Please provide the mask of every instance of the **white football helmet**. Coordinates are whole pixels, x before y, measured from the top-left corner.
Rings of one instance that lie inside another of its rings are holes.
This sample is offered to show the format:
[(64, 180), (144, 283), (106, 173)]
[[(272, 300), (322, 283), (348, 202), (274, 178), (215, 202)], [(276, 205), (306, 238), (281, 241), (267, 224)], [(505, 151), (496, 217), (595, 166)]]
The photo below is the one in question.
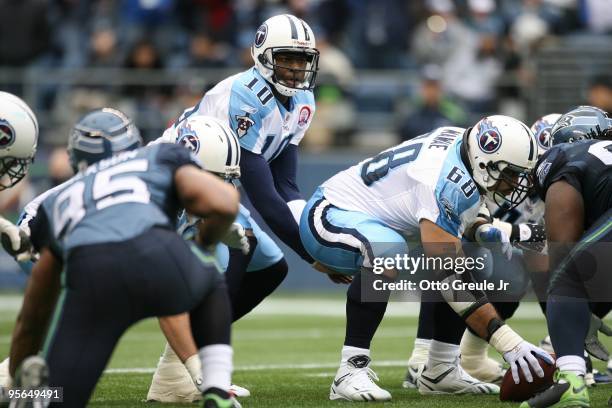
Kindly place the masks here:
[(32, 111), (22, 99), (10, 93), (0, 91), (0, 191), (11, 187), (20, 181), (27, 173), (30, 163), (33, 161), (37, 146), (39, 129), (36, 117)]
[[(315, 47), (315, 36), (307, 23), (292, 15), (284, 14), (271, 17), (258, 28), (251, 50), (251, 54), (257, 70), (268, 82), (272, 83), (276, 90), (284, 96), (294, 96), (299, 90), (308, 90), (314, 88), (318, 67), (319, 52)], [(277, 54), (286, 53), (300, 54), (305, 59), (305, 67), (301, 69), (281, 66), (276, 60)], [(279, 69), (286, 69), (292, 73), (292, 78), (282, 77), (279, 73)]]
[(202, 163), (205, 170), (215, 174), (229, 181), (240, 177), (240, 148), (237, 136), (230, 128), (228, 124), (214, 117), (199, 115), (192, 115), (182, 121), (175, 130), (176, 134), (175, 143), (180, 144), (192, 150)]
[(552, 128), (555, 123), (562, 115), (557, 113), (553, 113), (541, 117), (532, 124), (531, 129), (537, 142), (538, 148), (538, 158), (546, 151), (552, 146), (551, 132)]
[[(474, 181), (487, 196), (499, 205), (514, 207), (522, 202), (529, 193), (532, 187), (530, 173), (536, 163), (538, 150), (535, 138), (529, 128), (523, 123), (511, 117), (499, 115), (482, 118), (474, 127), (466, 131), (463, 144), (470, 164)], [(498, 191), (500, 181), (504, 181), (513, 190), (504, 192)]]

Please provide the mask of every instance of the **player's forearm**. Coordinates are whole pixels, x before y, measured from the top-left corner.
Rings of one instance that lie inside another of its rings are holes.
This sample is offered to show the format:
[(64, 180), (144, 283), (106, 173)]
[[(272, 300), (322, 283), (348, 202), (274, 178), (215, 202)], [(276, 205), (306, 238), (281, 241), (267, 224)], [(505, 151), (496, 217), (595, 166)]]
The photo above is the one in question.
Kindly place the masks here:
[(306, 251), (301, 241), (299, 233), (299, 226), (286, 202), (282, 201), (274, 203), (270, 202), (269, 204), (259, 207), (255, 205), (255, 207), (270, 228), (278, 237), (281, 241), (287, 245), (306, 261), (310, 263), (315, 262)]
[(315, 262), (304, 248), (299, 235), (299, 227), (287, 203), (276, 189), (275, 182), (270, 168), (266, 162), (261, 156), (242, 149), (241, 164), (242, 175), (241, 183), (251, 202), (273, 232), (287, 245), (306, 261), (310, 263)]
[(60, 289), (60, 278), (61, 266), (49, 250), (45, 248), (41, 255), (41, 259), (35, 264), (24, 295), (24, 301), (15, 326), (11, 346), (9, 371), (13, 377), (16, 369), (26, 357), (37, 354), (42, 346), (52, 314), (56, 304)]
[(182, 362), (184, 362), (190, 357), (197, 353), (197, 347), (193, 338), (190, 325), (189, 314), (184, 313), (179, 315), (162, 317), (159, 318), (159, 325), (169, 344)]

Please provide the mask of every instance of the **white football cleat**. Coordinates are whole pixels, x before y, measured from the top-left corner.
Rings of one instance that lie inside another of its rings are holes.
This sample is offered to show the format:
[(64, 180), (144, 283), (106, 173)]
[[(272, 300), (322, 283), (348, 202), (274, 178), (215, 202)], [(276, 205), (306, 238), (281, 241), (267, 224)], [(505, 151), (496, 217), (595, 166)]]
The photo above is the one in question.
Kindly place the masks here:
[(379, 387), (374, 381), (378, 381), (377, 375), (369, 366), (371, 359), (365, 355), (357, 355), (348, 359), (347, 364), (340, 367), (330, 388), (330, 400), (369, 401), (387, 401), (391, 400), (391, 394), (387, 391)]
[(503, 367), (503, 364), (487, 356), (471, 357), (460, 356), (460, 364), (467, 374), (482, 382), (486, 383), (501, 384), (505, 371)]
[(0, 387), (9, 388), (11, 384), (10, 385), (9, 364), (9, 359), (8, 357), (1, 362), (0, 363)]
[(250, 397), (251, 395), (250, 391), (249, 390), (245, 388), (235, 384), (231, 384), (230, 387), (229, 391), (235, 396), (239, 398)]
[(402, 387), (408, 389), (417, 389), (417, 383), (418, 379), (425, 369), (425, 363), (413, 364), (409, 363), (405, 378), (402, 384)]
[[(201, 394), (183, 363), (172, 355), (168, 358), (163, 356), (160, 359), (152, 380), (146, 399), (147, 402), (182, 403), (189, 403), (199, 401), (203, 398)], [(249, 397), (251, 394), (249, 390), (238, 385), (232, 384), (229, 390), (235, 397)]]
[(155, 372), (146, 398), (147, 402), (182, 403), (189, 403), (202, 400), (202, 393), (198, 390), (184, 364), (177, 358), (171, 361), (162, 357), (159, 362)]
[(499, 386), (494, 384), (481, 382), (472, 377), (464, 371), (457, 360), (455, 363), (442, 363), (430, 368), (426, 368), (420, 376), (417, 382), (419, 393), (423, 395), (450, 394), (499, 394), (500, 390)]

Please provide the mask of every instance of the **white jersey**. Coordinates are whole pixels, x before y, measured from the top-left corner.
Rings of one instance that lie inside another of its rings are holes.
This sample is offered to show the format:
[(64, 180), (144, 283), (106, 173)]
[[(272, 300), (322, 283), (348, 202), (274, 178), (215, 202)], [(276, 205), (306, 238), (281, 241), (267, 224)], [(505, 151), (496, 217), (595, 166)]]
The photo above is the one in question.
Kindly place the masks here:
[(464, 129), (455, 127), (439, 128), (428, 134), (400, 144), (335, 175), (323, 184), (323, 194), (328, 201), (338, 208), (365, 213), (379, 220), (388, 226), (410, 237), (418, 237), (419, 223), (422, 219), (430, 220), (452, 235), (459, 237), (476, 216), (482, 200), (476, 185), (461, 158), (460, 151)]
[(314, 94), (308, 90), (300, 91), (294, 96), (289, 99), (289, 110), (276, 100), (270, 86), (254, 67), (241, 73), (231, 76), (220, 82), (205, 94), (198, 104), (184, 112), (175, 123), (174, 128), (187, 117), (193, 114), (212, 116), (228, 122), (230, 128), (234, 130), (238, 136), (241, 147), (256, 154), (261, 154), (269, 162), (279, 155), (289, 144), (298, 145), (312, 121), (315, 110)]

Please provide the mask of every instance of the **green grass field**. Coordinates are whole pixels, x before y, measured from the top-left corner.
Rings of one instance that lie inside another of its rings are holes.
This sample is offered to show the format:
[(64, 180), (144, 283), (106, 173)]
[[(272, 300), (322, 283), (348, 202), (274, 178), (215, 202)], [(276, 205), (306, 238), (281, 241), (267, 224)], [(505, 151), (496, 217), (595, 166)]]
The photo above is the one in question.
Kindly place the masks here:
[[(253, 396), (241, 400), (244, 407), (305, 407), (348, 406), (346, 402), (332, 402), (328, 400), (329, 387), (336, 370), (344, 334), (343, 301), (338, 297), (294, 295), (282, 294), (268, 300), (251, 315), (234, 325), (233, 342), (235, 353), (234, 382), (250, 389)], [(501, 403), (495, 396), (447, 396), (425, 397), (412, 390), (404, 390), (401, 386), (416, 329), (416, 313), (419, 307), (413, 303), (392, 303), (372, 347), (373, 367), (381, 379), (380, 385), (392, 393), (393, 401), (383, 406), (438, 407), (511, 407), (519, 404)], [(123, 337), (91, 400), (91, 406), (110, 406), (121, 407), (152, 406), (143, 402), (158, 358), (164, 346), (164, 341), (154, 320), (147, 320), (136, 325)], [(545, 323), (533, 303), (519, 309), (518, 316), (511, 322), (513, 327), (529, 340), (537, 342), (545, 335)], [(0, 356), (7, 356), (11, 332), (19, 301), (9, 297), (8, 301), (0, 303)], [(592, 407), (606, 406), (612, 392), (612, 386), (603, 385), (591, 390)]]

